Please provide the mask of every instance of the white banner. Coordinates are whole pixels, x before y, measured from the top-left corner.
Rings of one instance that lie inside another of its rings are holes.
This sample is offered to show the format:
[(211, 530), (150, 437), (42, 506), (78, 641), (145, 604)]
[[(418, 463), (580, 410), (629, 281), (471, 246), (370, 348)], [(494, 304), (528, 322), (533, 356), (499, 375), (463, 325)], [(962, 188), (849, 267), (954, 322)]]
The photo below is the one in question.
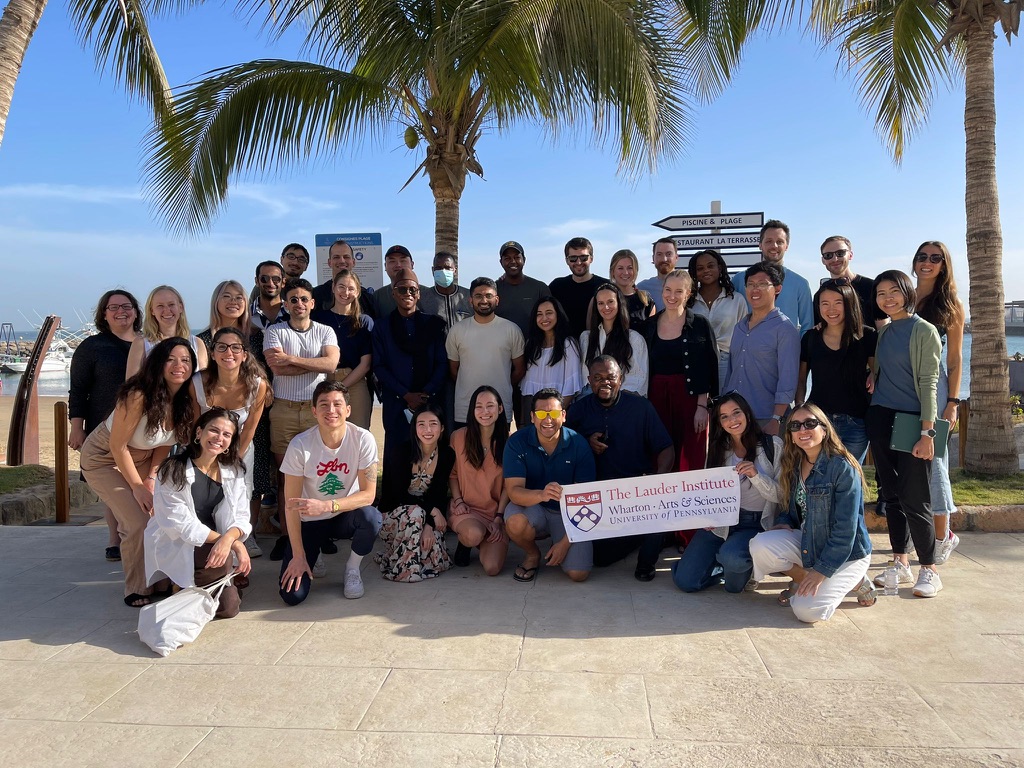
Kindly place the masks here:
[(626, 478), (565, 486), (560, 504), (565, 529), (570, 542), (576, 542), (639, 534), (735, 525), (739, 519), (740, 478), (731, 466), (713, 469)]

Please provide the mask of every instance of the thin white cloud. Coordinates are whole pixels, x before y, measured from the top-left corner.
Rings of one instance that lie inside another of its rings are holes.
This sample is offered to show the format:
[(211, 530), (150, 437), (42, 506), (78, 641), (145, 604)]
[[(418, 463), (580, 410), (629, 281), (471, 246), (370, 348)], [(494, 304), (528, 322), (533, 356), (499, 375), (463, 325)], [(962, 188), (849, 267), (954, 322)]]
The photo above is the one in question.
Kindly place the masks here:
[(232, 187), (230, 196), (265, 206), (269, 211), (272, 219), (280, 219), (292, 214), (298, 209), (309, 211), (328, 211), (337, 210), (340, 206), (332, 202), (320, 200), (305, 196), (282, 195), (278, 187), (268, 187), (260, 185), (242, 184)]
[(28, 184), (0, 186), (0, 198), (63, 200), (82, 203), (104, 204), (119, 203), (129, 200), (142, 202), (140, 190), (130, 188), (100, 187), (60, 184), (36, 183)]
[(610, 221), (597, 219), (572, 219), (566, 221), (541, 228), (541, 232), (550, 237), (561, 237), (568, 238), (578, 236), (586, 237), (593, 239), (588, 233), (598, 230), (606, 229), (614, 223)]

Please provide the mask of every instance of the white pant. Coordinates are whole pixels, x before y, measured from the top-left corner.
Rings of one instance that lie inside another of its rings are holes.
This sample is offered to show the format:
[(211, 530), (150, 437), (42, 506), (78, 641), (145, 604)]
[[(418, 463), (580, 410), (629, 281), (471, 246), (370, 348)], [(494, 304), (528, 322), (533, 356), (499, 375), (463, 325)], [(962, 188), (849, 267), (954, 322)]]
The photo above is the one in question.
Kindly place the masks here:
[[(867, 573), (870, 562), (870, 555), (860, 559), (846, 562), (835, 574), (820, 584), (815, 595), (802, 596), (794, 594), (791, 598), (790, 604), (797, 619), (807, 623), (828, 620), (846, 595), (860, 584)], [(794, 565), (802, 565), (801, 554), (801, 530), (780, 529), (760, 533), (751, 540), (749, 548), (753, 563), (753, 577), (760, 582), (768, 574), (787, 571)]]

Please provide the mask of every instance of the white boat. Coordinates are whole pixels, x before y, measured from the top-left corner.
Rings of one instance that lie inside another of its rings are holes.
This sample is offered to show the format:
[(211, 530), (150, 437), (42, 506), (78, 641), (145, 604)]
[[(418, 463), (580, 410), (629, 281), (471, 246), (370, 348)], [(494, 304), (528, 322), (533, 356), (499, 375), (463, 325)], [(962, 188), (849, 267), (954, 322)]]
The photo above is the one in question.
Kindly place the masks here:
[[(40, 373), (64, 372), (70, 367), (71, 353), (70, 349), (64, 342), (55, 342), (40, 363)], [(0, 360), (0, 369), (12, 373), (25, 373), (28, 366), (28, 357), (19, 355), (1, 355)]]

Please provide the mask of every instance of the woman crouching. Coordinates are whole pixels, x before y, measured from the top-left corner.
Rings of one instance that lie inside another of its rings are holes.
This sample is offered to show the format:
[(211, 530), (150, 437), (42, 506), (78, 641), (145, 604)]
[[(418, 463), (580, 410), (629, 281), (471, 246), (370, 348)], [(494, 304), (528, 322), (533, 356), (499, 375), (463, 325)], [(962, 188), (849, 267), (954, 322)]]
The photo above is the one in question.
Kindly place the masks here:
[(861, 605), (874, 605), (876, 592), (866, 575), (870, 564), (871, 545), (864, 518), (864, 479), (860, 465), (844, 446), (824, 413), (815, 405), (807, 403), (795, 409), (789, 420), (784, 443), (779, 496), (788, 507), (772, 529), (754, 537), (750, 544), (755, 579), (759, 581), (769, 574), (780, 572), (791, 577), (793, 583), (778, 597), (781, 604), (790, 605), (799, 620), (809, 623), (828, 620), (846, 595), (853, 591)]
[[(179, 587), (204, 586), (225, 576), (233, 569), (232, 552), (238, 559), (238, 573), (247, 576), (252, 566), (243, 542), (251, 533), (251, 528), (244, 467), (238, 454), (238, 417), (226, 409), (214, 407), (202, 415), (196, 425), (193, 439), (184, 451), (165, 460), (158, 470), (152, 517), (147, 526), (145, 537), (145, 566), (149, 585), (168, 578)], [(222, 590), (216, 618), (232, 618), (240, 611), (241, 591), (233, 584)]]

